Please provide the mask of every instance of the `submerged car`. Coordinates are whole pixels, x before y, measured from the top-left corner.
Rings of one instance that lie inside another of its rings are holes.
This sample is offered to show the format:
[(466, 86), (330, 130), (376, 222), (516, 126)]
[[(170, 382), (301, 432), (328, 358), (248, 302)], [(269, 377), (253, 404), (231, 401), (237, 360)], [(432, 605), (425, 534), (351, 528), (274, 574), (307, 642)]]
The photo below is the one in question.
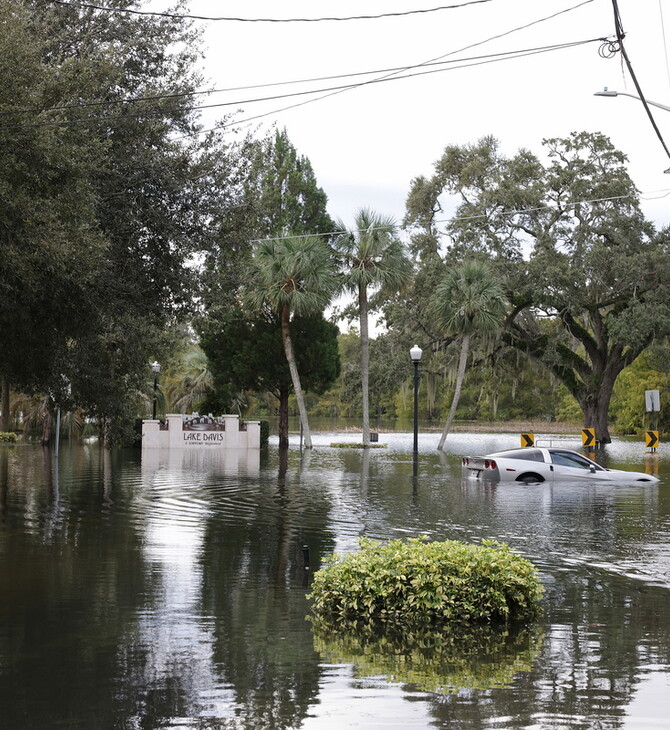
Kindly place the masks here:
[(464, 471), (471, 476), (489, 481), (508, 481), (523, 482), (528, 484), (549, 481), (573, 481), (586, 480), (616, 483), (649, 482), (659, 482), (658, 478), (650, 474), (605, 468), (581, 454), (571, 450), (553, 447), (537, 448), (526, 447), (493, 453), (482, 457), (464, 457), (462, 461)]

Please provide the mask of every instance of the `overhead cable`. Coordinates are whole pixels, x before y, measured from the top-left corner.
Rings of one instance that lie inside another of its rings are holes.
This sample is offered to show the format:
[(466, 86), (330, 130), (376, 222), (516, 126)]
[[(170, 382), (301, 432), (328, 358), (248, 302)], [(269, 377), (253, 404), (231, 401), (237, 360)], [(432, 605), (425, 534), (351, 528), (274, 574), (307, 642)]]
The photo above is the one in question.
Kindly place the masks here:
[[(392, 73), (371, 80), (316, 89), (306, 90), (224, 102), (149, 110), (124, 114), (98, 115), (76, 119), (0, 125), (0, 130), (52, 126), (67, 126), (92, 122), (108, 122), (131, 118), (159, 116), (173, 112), (181, 112), (250, 104), (327, 92), (331, 95), (363, 86), (390, 81), (395, 81), (447, 71), (452, 71), (507, 60), (512, 60), (542, 53), (573, 48), (590, 43), (603, 42), (604, 38), (594, 38), (584, 40), (517, 51), (511, 51), (474, 58), (474, 62), (467, 62), (445, 68), (427, 68), (436, 65), (442, 66), (446, 63), (459, 63), (462, 59), (457, 59), (447, 62), (429, 62), (413, 67), (401, 67), (400, 73), (412, 68), (426, 69), (400, 75)], [(22, 110), (4, 114), (48, 112), (96, 106), (170, 99), (208, 92), (195, 91), (152, 97), (140, 97), (136, 99), (111, 102), (95, 102), (34, 110)], [(253, 86), (248, 88), (261, 88), (275, 84)], [(357, 76), (363, 74), (349, 74), (342, 77)], [(293, 105), (298, 106), (313, 100)], [(246, 119), (237, 124), (250, 121)], [(280, 82), (282, 84), (295, 82)]]
[[(595, 0), (584, 0), (578, 4), (523, 25), (515, 27), (503, 32), (431, 59), (405, 69), (421, 67), (467, 50), (477, 47), (555, 18), (578, 9), (594, 1)], [(296, 108), (325, 99), (344, 92), (344, 91), (335, 91), (316, 98), (307, 100), (265, 113), (225, 124), (221, 128), (235, 126)], [(373, 82), (367, 81), (351, 88), (357, 88)], [(198, 134), (208, 132), (213, 130), (201, 130)], [(385, 75), (382, 79), (388, 78)], [(607, 39), (598, 39), (605, 41)]]
[[(450, 52), (408, 68), (417, 68), (456, 54), (501, 38), (573, 11), (593, 2), (593, 0), (584, 0), (578, 4), (541, 18), (521, 26), (518, 26), (480, 41)], [(247, 123), (322, 100), (343, 92), (345, 90), (331, 92), (321, 96), (267, 112), (242, 119), (235, 120), (219, 126), (222, 129)], [(197, 135), (214, 131), (212, 128), (198, 131)], [(351, 88), (357, 88), (373, 82), (367, 81)], [(607, 39), (597, 39), (605, 43)], [(386, 79), (387, 75), (381, 78)]]
[(251, 18), (218, 16), (206, 16), (165, 12), (141, 10), (103, 6), (89, 3), (73, 2), (68, 2), (64, 0), (51, 0), (52, 3), (63, 6), (101, 11), (126, 13), (135, 15), (165, 17), (169, 18), (208, 21), (248, 22), (257, 23), (303, 23), (341, 21), (369, 20), (393, 17), (403, 17), (411, 15), (432, 13), (445, 10), (459, 9), (467, 6), (491, 2), (493, 0), (469, 0), (463, 3), (424, 9), (386, 13), (374, 15), (363, 15), (344, 17), (287, 18)]
[(522, 57), (526, 55), (567, 48), (604, 40), (600, 38), (584, 40), (546, 46), (527, 48), (448, 60), (421, 63), (414, 66), (404, 66), (314, 77), (222, 88), (194, 90), (190, 91), (122, 98), (111, 100), (100, 100), (47, 107), (38, 107), (0, 111), (0, 116), (68, 110), (73, 109), (109, 106), (188, 97), (193, 96), (216, 94), (310, 83), (401, 71), (417, 67), (425, 67), (486, 60), (505, 60), (506, 56)]
[[(248, 243), (259, 243), (263, 241), (285, 240), (291, 238), (301, 238), (315, 236), (333, 236), (340, 235), (346, 232), (340, 231), (331, 231), (331, 232), (311, 234), (288, 235), (258, 239), (251, 239)], [(573, 208), (581, 205), (615, 201), (633, 198), (633, 194), (622, 195), (593, 199), (575, 201), (565, 205), (565, 208)], [(547, 205), (523, 209), (504, 211), (500, 212), (504, 216), (510, 216), (545, 211), (555, 211), (556, 207)], [(485, 213), (480, 214), (465, 216), (457, 216), (449, 218), (436, 220), (435, 223), (452, 223), (462, 221), (475, 220), (490, 217)], [(355, 229), (351, 232), (359, 232), (382, 230), (389, 230), (390, 226), (373, 227), (364, 229)], [(347, 230), (346, 233), (351, 231)]]

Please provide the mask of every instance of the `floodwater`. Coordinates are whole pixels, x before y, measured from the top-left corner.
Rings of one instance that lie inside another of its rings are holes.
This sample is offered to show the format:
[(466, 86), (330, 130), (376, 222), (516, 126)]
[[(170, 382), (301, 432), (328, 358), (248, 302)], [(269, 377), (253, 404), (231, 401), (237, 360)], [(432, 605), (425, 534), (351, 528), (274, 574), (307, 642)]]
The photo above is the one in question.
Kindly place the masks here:
[[(444, 455), (435, 450), (439, 435), (422, 434), (415, 470), (411, 434), (380, 434), (381, 450), (335, 449), (329, 444), (361, 436), (323, 433), (314, 435), (314, 450), (301, 454), (296, 436), (285, 460), (273, 444), (260, 454), (232, 453), (225, 458), (197, 450), (166, 455), (100, 451), (97, 445), (63, 446), (58, 459), (37, 445), (0, 446), (0, 727), (10, 730), (202, 729), (304, 730), (448, 728), (545, 729), (561, 728), (642, 730), (668, 726), (670, 681), (670, 451), (665, 444), (651, 456), (640, 442), (616, 441), (597, 460), (608, 465), (659, 474), (660, 483), (616, 486), (583, 484), (487, 486), (461, 478), (460, 458), (519, 445), (519, 435), (450, 434)], [(390, 646), (369, 638), (316, 636), (306, 618), (310, 577), (325, 554), (355, 550), (361, 536), (381, 539), (422, 535), (435, 539), (501, 540), (535, 563), (546, 590), (543, 616), (534, 627), (508, 632), (478, 630), (464, 640), (430, 648)], [(560, 443), (579, 449), (577, 438)]]

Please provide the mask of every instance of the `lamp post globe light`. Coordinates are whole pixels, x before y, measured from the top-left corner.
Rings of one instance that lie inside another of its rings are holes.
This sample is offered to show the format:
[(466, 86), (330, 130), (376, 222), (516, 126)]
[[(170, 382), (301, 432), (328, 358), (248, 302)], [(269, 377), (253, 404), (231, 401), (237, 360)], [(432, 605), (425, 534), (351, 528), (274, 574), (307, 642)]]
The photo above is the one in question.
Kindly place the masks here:
[(410, 356), (411, 360), (414, 365), (414, 406), (413, 429), (413, 450), (416, 454), (418, 450), (418, 398), (419, 376), (418, 369), (422, 354), (422, 349), (415, 344), (410, 350)]
[(156, 420), (157, 400), (158, 378), (159, 373), (161, 368), (160, 364), (156, 361), (154, 361), (151, 366), (152, 370), (154, 374), (153, 399), (153, 420)]

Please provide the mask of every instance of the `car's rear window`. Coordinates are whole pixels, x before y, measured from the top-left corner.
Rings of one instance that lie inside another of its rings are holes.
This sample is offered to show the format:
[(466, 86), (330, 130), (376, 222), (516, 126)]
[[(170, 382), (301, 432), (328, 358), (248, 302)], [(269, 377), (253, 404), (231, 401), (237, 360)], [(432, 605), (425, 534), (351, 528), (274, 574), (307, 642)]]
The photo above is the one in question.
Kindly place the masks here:
[(517, 450), (499, 453), (498, 458), (511, 458), (539, 462), (545, 462), (541, 451), (531, 449), (525, 449), (521, 450)]

